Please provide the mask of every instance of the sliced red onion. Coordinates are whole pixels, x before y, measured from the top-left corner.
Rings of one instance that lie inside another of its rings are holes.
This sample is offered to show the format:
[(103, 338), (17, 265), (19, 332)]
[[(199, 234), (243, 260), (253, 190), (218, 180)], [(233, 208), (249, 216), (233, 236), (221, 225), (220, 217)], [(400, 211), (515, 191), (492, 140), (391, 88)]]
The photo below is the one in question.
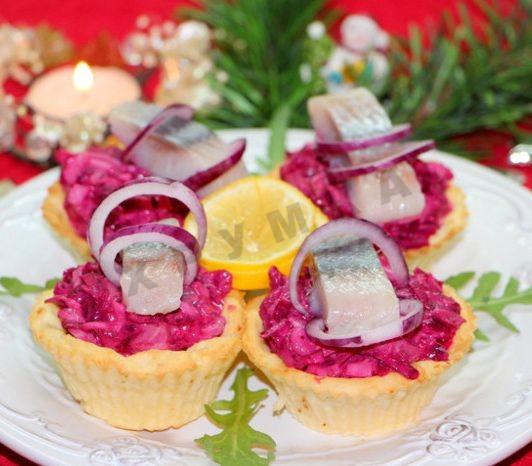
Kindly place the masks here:
[(140, 131), (122, 153), (122, 157), (124, 161), (129, 161), (134, 148), (144, 139), (148, 137), (155, 130), (169, 120), (176, 117), (184, 121), (190, 121), (193, 117), (195, 112), (193, 108), (187, 105), (181, 104), (173, 104), (163, 109)]
[(246, 140), (244, 138), (233, 141), (229, 146), (229, 155), (218, 163), (202, 171), (196, 173), (182, 182), (195, 191), (205, 186), (213, 181), (236, 165), (242, 159), (246, 146)]
[(322, 343), (326, 345), (345, 348), (353, 348), (370, 345), (402, 336), (418, 327), (421, 324), (423, 316), (423, 305), (420, 301), (413, 299), (404, 299), (399, 301), (399, 308), (400, 318), (373, 329), (360, 331), (358, 334), (343, 334), (339, 333), (333, 334), (325, 330), (325, 321), (321, 318), (314, 319), (305, 327), (308, 335), (318, 340)]
[(198, 271), (197, 259), (200, 249), (197, 240), (188, 232), (180, 227), (156, 223), (132, 226), (119, 229), (100, 249), (99, 260), (102, 271), (109, 280), (117, 285), (120, 285), (121, 266), (116, 263), (116, 258), (121, 251), (134, 244), (143, 243), (159, 243), (170, 247), (182, 253), (185, 261), (185, 269), (184, 283), (189, 285), (194, 279)]
[(367, 174), (392, 167), (402, 162), (410, 159), (435, 147), (434, 141), (430, 140), (424, 141), (416, 141), (404, 143), (399, 143), (380, 147), (375, 154), (377, 158), (369, 162), (340, 166), (334, 166), (329, 169), (329, 175), (332, 181), (339, 182), (345, 181), (355, 176)]
[(181, 183), (177, 182), (147, 181), (141, 179), (136, 182), (129, 184), (115, 191), (105, 198), (95, 211), (91, 219), (88, 231), (88, 238), (93, 256), (98, 260), (100, 253), (100, 249), (104, 242), (104, 231), (106, 222), (112, 211), (126, 200), (139, 196), (152, 196), (156, 195), (169, 197), (183, 203), (195, 217), (198, 228), (198, 241), (201, 249), (204, 246), (206, 237), (207, 223), (205, 212), (197, 196), (192, 190)]
[(325, 155), (333, 155), (344, 154), (352, 151), (364, 149), (385, 144), (396, 142), (412, 134), (412, 129), (409, 123), (394, 126), (389, 130), (387, 132), (371, 136), (372, 137), (351, 140), (347, 141), (329, 141), (317, 140), (316, 145), (319, 153)]
[(301, 269), (308, 255), (323, 242), (330, 238), (340, 236), (347, 236), (355, 238), (365, 238), (372, 242), (372, 244), (378, 247), (387, 258), (391, 271), (397, 286), (402, 287), (407, 286), (409, 279), (408, 269), (401, 250), (398, 244), (377, 225), (360, 219), (351, 219), (345, 218), (332, 221), (316, 229), (306, 238), (293, 261), (289, 277), (289, 286), (291, 302), (298, 311), (304, 314), (312, 313), (300, 302), (298, 294), (298, 281)]

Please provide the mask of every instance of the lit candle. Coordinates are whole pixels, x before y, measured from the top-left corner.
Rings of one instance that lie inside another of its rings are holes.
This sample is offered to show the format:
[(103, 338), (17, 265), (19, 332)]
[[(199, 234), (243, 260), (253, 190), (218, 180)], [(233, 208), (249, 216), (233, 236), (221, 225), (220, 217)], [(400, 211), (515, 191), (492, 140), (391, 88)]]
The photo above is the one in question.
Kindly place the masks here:
[(67, 66), (55, 69), (36, 79), (32, 85), (26, 97), (26, 102), (34, 111), (45, 116), (62, 120), (78, 113), (91, 112), (104, 117), (116, 106), (124, 102), (136, 100), (140, 97), (141, 92), (138, 84), (133, 77), (119, 68), (109, 67), (90, 67), (86, 62), (79, 62), (75, 67)]
[(94, 76), (92, 71), (89, 65), (86, 62), (82, 61), (75, 66), (73, 74), (73, 80), (74, 88), (82, 92), (91, 90), (94, 84)]

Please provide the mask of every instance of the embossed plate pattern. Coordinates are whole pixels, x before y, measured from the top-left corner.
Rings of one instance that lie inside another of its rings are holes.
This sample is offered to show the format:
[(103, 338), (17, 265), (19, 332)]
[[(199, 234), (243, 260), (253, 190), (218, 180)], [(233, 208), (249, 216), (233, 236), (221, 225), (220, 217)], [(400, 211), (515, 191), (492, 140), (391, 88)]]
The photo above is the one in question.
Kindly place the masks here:
[[(479, 323), (492, 340), (490, 344), (476, 344), (473, 352), (448, 374), (432, 405), (425, 410), (418, 425), (387, 437), (369, 440), (319, 434), (302, 427), (287, 414), (271, 416), (275, 395), (272, 390), (265, 406), (253, 421), (254, 426), (272, 435), (278, 443), (277, 464), (289, 466), (302, 465), (406, 465), (412, 464), (449, 465), (490, 465), (507, 456), (532, 440), (532, 309), (516, 306), (508, 312), (511, 319), (521, 330), (521, 334), (511, 334), (481, 315)], [(85, 414), (67, 393), (48, 358), (35, 346), (28, 331), (27, 318), (32, 300), (0, 297), (0, 441), (24, 455), (44, 465), (207, 465), (211, 463), (193, 441), (202, 435), (216, 432), (216, 428), (203, 418), (181, 429), (155, 433), (134, 433), (117, 430)], [(441, 278), (463, 270), (487, 271), (493, 269), (516, 276), (524, 283), (532, 285), (532, 196), (527, 191), (492, 171), (464, 160), (435, 152), (428, 157), (445, 163), (453, 169), (458, 184), (466, 191), (471, 212), (470, 224), (460, 240), (434, 267), (434, 272)], [(52, 170), (24, 185), (0, 200), (0, 275), (14, 275), (26, 281), (40, 283), (60, 273), (74, 261), (54, 238), (43, 222), (39, 208), (47, 188), (58, 176), (57, 170)], [(264, 130), (222, 131), (223, 138), (248, 137), (248, 164), (253, 167), (256, 156), (265, 152), (267, 141)], [(296, 148), (313, 137), (308, 131), (292, 131), (289, 136), (289, 147)], [(227, 396), (231, 374), (221, 390), (220, 397)], [(257, 379), (253, 379), (254, 386), (264, 385)]]

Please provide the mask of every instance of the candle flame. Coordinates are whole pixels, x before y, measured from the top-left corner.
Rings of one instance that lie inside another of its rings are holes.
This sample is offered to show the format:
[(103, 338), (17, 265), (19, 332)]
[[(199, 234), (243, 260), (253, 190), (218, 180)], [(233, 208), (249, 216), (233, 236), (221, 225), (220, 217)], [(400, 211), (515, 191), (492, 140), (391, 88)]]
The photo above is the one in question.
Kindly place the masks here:
[(94, 82), (94, 78), (93, 73), (89, 65), (85, 61), (81, 61), (76, 64), (74, 69), (73, 76), (73, 83), (76, 90), (81, 91), (86, 91), (90, 90), (93, 86)]

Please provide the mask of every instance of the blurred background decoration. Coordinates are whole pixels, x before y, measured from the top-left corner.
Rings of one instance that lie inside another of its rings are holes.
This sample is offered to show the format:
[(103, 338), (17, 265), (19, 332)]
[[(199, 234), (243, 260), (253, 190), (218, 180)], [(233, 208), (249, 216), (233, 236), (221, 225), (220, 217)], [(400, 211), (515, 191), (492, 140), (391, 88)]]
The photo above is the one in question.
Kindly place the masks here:
[[(272, 169), (284, 156), (284, 137), (288, 127), (310, 127), (305, 103), (308, 98), (318, 93), (342, 91), (354, 86), (368, 86), (383, 101), (395, 123), (413, 121), (416, 138), (434, 138), (440, 148), (505, 169), (521, 180), (531, 183), (530, 160), (509, 155), (509, 147), (530, 142), (529, 131), (532, 106), (532, 53), (531, 0), (514, 1), (509, 11), (490, 0), (478, 0), (458, 5), (456, 15), (446, 10), (437, 23), (424, 30), (411, 25), (406, 36), (393, 35), (366, 14), (345, 14), (339, 1), (332, 6), (323, 0), (203, 0), (191, 6), (176, 8), (175, 14), (164, 17), (142, 13), (120, 39), (104, 31), (82, 46), (75, 46), (61, 31), (45, 25), (28, 26), (3, 22), (0, 26), (0, 149), (47, 166), (56, 147), (61, 146), (73, 151), (81, 151), (91, 144), (107, 143), (105, 118), (89, 112), (80, 112), (60, 121), (35, 112), (24, 98), (35, 78), (58, 66), (84, 60), (93, 66), (120, 67), (133, 75), (142, 86), (143, 97), (164, 106), (174, 102), (188, 103), (198, 109), (198, 118), (213, 128), (258, 127), (268, 126), (273, 130), (269, 152), (263, 156), (263, 170)], [(503, 137), (506, 147), (503, 155), (493, 157), (493, 147), (499, 143), (496, 137)]]

